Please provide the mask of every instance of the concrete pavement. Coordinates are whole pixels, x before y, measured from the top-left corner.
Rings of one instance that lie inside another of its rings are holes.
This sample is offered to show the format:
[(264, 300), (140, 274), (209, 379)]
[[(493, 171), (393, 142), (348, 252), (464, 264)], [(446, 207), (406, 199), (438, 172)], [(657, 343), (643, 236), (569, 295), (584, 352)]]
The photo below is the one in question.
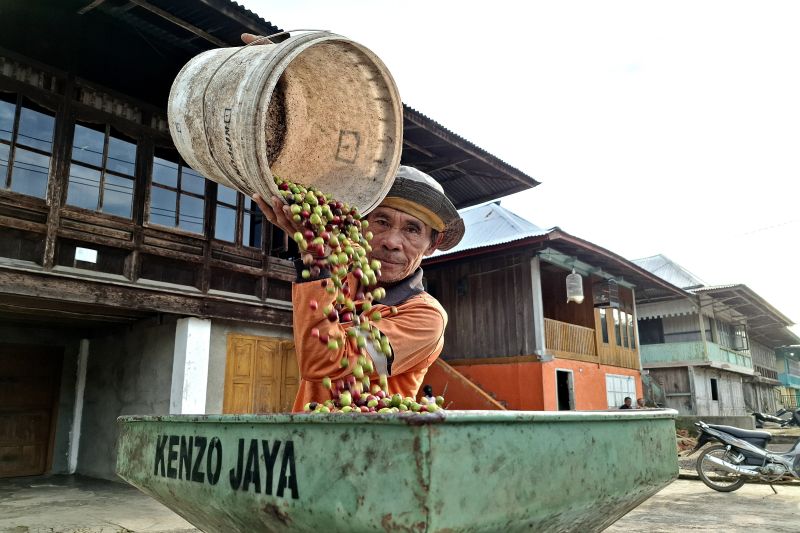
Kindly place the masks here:
[[(159, 533), (197, 533), (190, 524), (154, 500), (127, 485), (77, 476), (46, 476), (0, 480), (0, 532), (27, 533), (123, 533), (136, 532)], [(697, 531), (737, 531), (783, 533), (800, 532), (800, 484), (777, 486), (778, 494), (774, 495), (768, 485), (747, 484), (737, 492), (726, 494), (713, 491), (699, 481), (677, 480), (606, 530), (615, 533), (649, 533)]]
[(721, 493), (708, 488), (700, 481), (679, 479), (616, 522), (605, 532), (622, 533), (673, 533), (689, 531), (761, 532), (780, 533), (797, 533), (800, 529), (800, 485), (776, 485), (777, 495), (766, 484), (746, 484), (740, 489), (732, 493)]
[(190, 524), (156, 501), (125, 484), (77, 476), (43, 476), (6, 479), (0, 479), (0, 532), (27, 533), (101, 533), (156, 532), (160, 533), (197, 532)]

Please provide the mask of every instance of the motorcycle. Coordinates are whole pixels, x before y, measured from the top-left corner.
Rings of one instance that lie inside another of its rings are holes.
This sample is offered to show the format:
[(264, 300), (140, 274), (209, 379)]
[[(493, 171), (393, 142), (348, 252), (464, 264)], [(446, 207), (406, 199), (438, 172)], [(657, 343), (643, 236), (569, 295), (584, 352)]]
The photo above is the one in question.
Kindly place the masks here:
[(697, 459), (696, 468), (700, 478), (709, 488), (722, 492), (731, 492), (737, 490), (748, 480), (755, 480), (772, 483), (780, 480), (787, 476), (800, 479), (800, 437), (788, 452), (780, 453), (767, 450), (766, 447), (772, 437), (769, 432), (746, 430), (730, 426), (709, 424), (702, 422), (695, 423), (699, 432), (697, 444), (688, 455), (692, 455), (709, 442), (718, 442), (704, 449)]
[[(781, 409), (774, 415), (770, 415), (765, 413), (753, 412), (752, 414), (756, 420), (756, 428), (763, 428), (765, 422), (768, 422), (776, 424), (780, 427), (796, 426), (800, 426), (800, 409), (799, 409), (793, 413), (790, 411), (785, 409)], [(785, 418), (786, 413), (787, 414), (791, 415), (790, 418)]]

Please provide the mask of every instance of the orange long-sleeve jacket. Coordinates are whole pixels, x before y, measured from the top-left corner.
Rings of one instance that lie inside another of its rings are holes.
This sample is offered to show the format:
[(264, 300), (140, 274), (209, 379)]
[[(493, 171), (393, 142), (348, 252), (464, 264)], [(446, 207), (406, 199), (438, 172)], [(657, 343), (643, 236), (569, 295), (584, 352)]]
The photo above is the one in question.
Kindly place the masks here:
[[(437, 300), (425, 292), (422, 287), (422, 270), (418, 269), (411, 277), (395, 286), (386, 289), (386, 296), (378, 303), (374, 303), (371, 312), (379, 311), (382, 318), (374, 324), (389, 339), (393, 357), (388, 364), (388, 378), (389, 390), (393, 393), (415, 397), (429, 366), (433, 363), (442, 351), (447, 315)], [(316, 327), (324, 334), (335, 328), (344, 333), (353, 323), (330, 322), (320, 311), (326, 306), (333, 303), (335, 297), (326, 291), (321, 280), (294, 283), (292, 297), (294, 312), (293, 324), (295, 345), (301, 379), (293, 410), (302, 411), (306, 402), (330, 400), (330, 392), (321, 384), (325, 376), (335, 380), (350, 374), (360, 352), (347, 341), (337, 350), (331, 350), (317, 338), (312, 337), (311, 330)], [(349, 368), (342, 368), (339, 361), (346, 356), (350, 361)], [(373, 361), (375, 369), (387, 366), (387, 361)], [(318, 310), (311, 310), (310, 304), (312, 300), (318, 301)], [(370, 377), (371, 381), (377, 382), (379, 377), (376, 369)], [(391, 306), (397, 307), (397, 313), (391, 313)]]

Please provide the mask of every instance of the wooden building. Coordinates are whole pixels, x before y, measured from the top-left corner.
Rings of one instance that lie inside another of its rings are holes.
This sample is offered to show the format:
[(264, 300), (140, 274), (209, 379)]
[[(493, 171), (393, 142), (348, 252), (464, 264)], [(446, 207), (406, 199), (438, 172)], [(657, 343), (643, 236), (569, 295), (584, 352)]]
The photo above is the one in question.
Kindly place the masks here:
[(685, 289), (691, 296), (639, 306), (639, 326), (643, 367), (664, 392), (666, 405), (686, 415), (709, 416), (742, 416), (756, 411), (774, 413), (780, 405), (781, 399), (778, 391), (780, 370), (775, 352), (779, 347), (797, 342), (797, 337), (788, 328), (792, 322), (760, 296), (744, 285), (707, 286), (703, 281), (662, 255), (635, 260), (640, 266)]
[[(555, 228), (543, 230), (493, 203), (461, 211), (468, 229), (462, 243), (446, 253), (437, 253), (423, 263), (428, 290), (443, 304), (449, 316), (442, 359), (507, 408), (534, 410), (602, 409), (619, 407), (625, 396), (642, 397), (636, 303), (680, 296), (685, 293), (610, 251)], [(582, 276), (583, 302), (567, 302), (566, 277), (573, 271)], [(471, 408), (474, 399), (465, 394), (452, 397), (454, 408)], [(442, 390), (448, 380), (432, 373), (429, 380)]]
[[(280, 29), (232, 1), (171, 2), (164, 0), (54, 0), (0, 3), (0, 384), (0, 477), (65, 471), (113, 478), (117, 415), (128, 414), (259, 412), (286, 410), (292, 404), (298, 375), (291, 336), (292, 241), (265, 221), (250, 200), (237, 192), (204, 179), (181, 160), (170, 139), (166, 119), (167, 94), (178, 70), (194, 55), (214, 47), (239, 45), (241, 32), (275, 35)], [(437, 178), (460, 207), (537, 185), (536, 181), (413, 110), (406, 107), (403, 162), (428, 171)]]
[(777, 400), (780, 405), (787, 409), (794, 410), (800, 407), (800, 344), (793, 344), (778, 348), (775, 353), (776, 354), (778, 373), (778, 378), (780, 385), (777, 390)]

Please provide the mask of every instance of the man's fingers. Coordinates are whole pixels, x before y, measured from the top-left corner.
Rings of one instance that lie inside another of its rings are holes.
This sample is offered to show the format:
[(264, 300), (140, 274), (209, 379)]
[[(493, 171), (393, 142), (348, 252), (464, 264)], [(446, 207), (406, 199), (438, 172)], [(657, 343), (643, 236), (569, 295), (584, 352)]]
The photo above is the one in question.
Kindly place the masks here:
[[(263, 39), (263, 36), (248, 33), (244, 33), (241, 35), (241, 39), (245, 44), (249, 44), (260, 39)], [(269, 40), (264, 39), (261, 44), (269, 44)]]
[(256, 193), (252, 198), (265, 216), (271, 223), (275, 224), (276, 220), (275, 214), (273, 210), (264, 200), (260, 195)]

